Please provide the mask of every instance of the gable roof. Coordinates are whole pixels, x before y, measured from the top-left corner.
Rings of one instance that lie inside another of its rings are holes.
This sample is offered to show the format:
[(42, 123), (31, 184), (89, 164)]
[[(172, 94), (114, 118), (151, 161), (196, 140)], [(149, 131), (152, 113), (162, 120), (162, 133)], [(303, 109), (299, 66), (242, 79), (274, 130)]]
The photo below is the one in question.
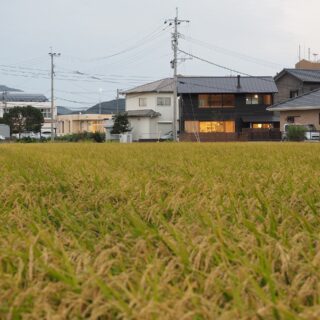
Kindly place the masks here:
[(286, 101), (279, 103), (273, 105), (267, 108), (268, 111), (279, 111), (300, 110), (305, 110), (320, 109), (320, 89), (317, 89)]
[(174, 83), (173, 78), (166, 78), (164, 79), (159, 80), (149, 83), (145, 84), (123, 92), (124, 94), (137, 93), (157, 92), (158, 93), (170, 93), (174, 91)]
[(319, 82), (320, 84), (320, 70), (316, 70), (298, 69), (283, 69), (280, 73), (275, 76), (275, 80), (277, 80), (284, 76), (286, 73), (291, 75), (299, 80), (303, 82)]
[[(274, 93), (278, 92), (276, 85), (274, 81), (273, 77), (240, 77), (241, 88), (237, 88), (238, 78), (236, 77), (204, 77), (178, 76), (178, 93)], [(174, 89), (174, 83), (173, 78), (166, 78), (131, 89), (124, 92), (125, 94), (136, 93), (158, 92), (159, 93), (172, 93)]]
[(237, 87), (238, 83), (238, 77), (178, 77), (178, 93), (246, 93), (274, 93), (278, 92), (278, 90), (273, 77), (244, 77), (240, 76), (240, 88)]

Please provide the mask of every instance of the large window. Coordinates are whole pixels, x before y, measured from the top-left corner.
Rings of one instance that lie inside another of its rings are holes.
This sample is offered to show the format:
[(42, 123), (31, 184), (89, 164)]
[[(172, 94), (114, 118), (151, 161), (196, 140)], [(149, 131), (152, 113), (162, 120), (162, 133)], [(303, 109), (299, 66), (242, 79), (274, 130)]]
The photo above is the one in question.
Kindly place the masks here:
[(201, 121), (200, 124), (200, 132), (203, 133), (223, 132), (228, 132), (226, 133), (235, 132), (235, 122), (233, 121)]
[(255, 129), (269, 129), (273, 128), (273, 124), (271, 123), (254, 123), (253, 125), (252, 123), (252, 128)]
[(192, 133), (196, 132), (205, 133), (211, 133), (218, 132), (231, 133), (235, 132), (235, 122), (233, 121), (185, 121), (184, 124), (184, 131), (187, 133)]
[(270, 94), (247, 94), (246, 97), (246, 104), (249, 105), (254, 105), (258, 104), (271, 105), (272, 103), (272, 95)]
[(257, 94), (247, 94), (246, 97), (246, 104), (248, 105), (259, 104), (259, 95)]
[(171, 98), (169, 97), (157, 97), (157, 106), (171, 106)]
[(199, 102), (199, 108), (217, 108), (230, 107), (234, 107), (235, 105), (235, 96), (232, 94), (201, 94), (198, 96)]
[(185, 121), (184, 124), (184, 130), (186, 133), (190, 133), (199, 132), (199, 121)]
[(146, 107), (147, 105), (147, 99), (145, 98), (139, 98), (139, 106), (142, 107)]

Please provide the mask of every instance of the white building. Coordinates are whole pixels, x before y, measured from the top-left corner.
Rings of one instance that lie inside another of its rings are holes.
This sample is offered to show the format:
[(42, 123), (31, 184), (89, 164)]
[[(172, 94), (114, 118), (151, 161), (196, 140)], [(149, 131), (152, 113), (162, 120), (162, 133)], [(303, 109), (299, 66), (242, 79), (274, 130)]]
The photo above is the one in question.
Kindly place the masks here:
[[(5, 111), (9, 109), (17, 106), (22, 107), (27, 106), (31, 106), (36, 108), (40, 110), (44, 117), (45, 121), (42, 128), (42, 132), (51, 132), (51, 104), (45, 96), (41, 94), (31, 94), (22, 92), (14, 91), (7, 91), (5, 92), (0, 92), (0, 118), (2, 118)], [(54, 106), (54, 119), (56, 119), (57, 114), (57, 110)], [(54, 129), (56, 126), (55, 121), (54, 123)]]
[[(124, 92), (126, 99), (126, 111), (132, 128), (133, 140), (137, 141), (143, 139), (159, 139), (160, 136), (172, 131), (173, 115), (173, 96), (174, 82), (172, 78), (167, 78), (133, 88)], [(179, 109), (177, 106), (177, 119), (179, 119)], [(177, 121), (177, 129), (179, 127)]]

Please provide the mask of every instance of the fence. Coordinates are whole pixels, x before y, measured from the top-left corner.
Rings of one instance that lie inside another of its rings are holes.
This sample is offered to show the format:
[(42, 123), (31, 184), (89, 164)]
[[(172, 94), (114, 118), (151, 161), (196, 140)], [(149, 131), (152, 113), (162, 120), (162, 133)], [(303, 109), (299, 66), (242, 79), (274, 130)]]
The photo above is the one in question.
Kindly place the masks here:
[(190, 142), (194, 142), (198, 141), (203, 142), (223, 142), (246, 141), (281, 141), (281, 133), (279, 130), (269, 129), (264, 130), (262, 129), (243, 129), (243, 131), (238, 133), (224, 133), (220, 132), (210, 133), (180, 133), (180, 141)]

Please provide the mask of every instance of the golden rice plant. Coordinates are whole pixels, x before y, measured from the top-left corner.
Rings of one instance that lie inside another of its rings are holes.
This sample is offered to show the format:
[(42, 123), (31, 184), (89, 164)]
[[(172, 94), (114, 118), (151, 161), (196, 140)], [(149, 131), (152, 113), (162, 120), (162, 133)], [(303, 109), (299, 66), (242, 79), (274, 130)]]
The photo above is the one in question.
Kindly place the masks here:
[(320, 319), (320, 145), (304, 143), (258, 143), (174, 144), (170, 143), (121, 145), (117, 144), (85, 144), (22, 144), (0, 145), (0, 218), (0, 319), (181, 319), (188, 320), (217, 319)]

